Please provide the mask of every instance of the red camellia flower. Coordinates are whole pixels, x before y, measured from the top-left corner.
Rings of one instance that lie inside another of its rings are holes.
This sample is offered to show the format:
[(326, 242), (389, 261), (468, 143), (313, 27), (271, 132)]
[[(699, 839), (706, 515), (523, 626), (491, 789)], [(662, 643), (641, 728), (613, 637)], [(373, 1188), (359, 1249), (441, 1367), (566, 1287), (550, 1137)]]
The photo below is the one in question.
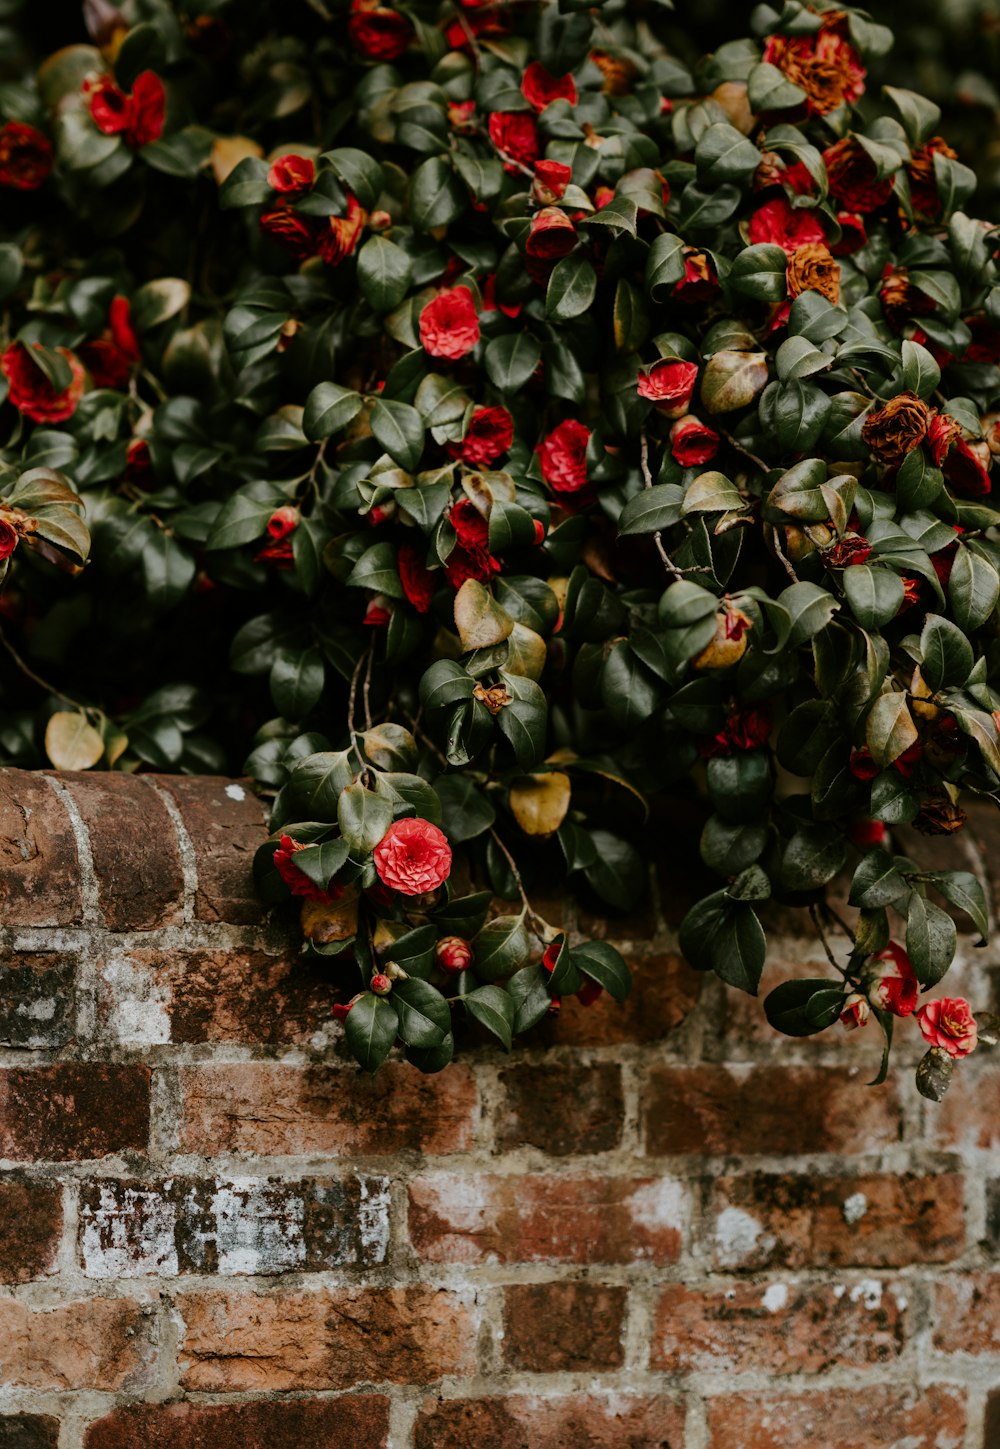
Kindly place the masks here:
[(853, 844), (860, 850), (866, 850), (882, 846), (885, 838), (886, 828), (883, 822), (867, 819), (853, 821), (847, 829), (848, 836)]
[(705, 758), (758, 748), (766, 742), (773, 728), (773, 717), (768, 709), (760, 708), (736, 712), (730, 715), (724, 727), (709, 741), (702, 744), (700, 752)]
[(871, 212), (885, 205), (890, 199), (893, 189), (893, 176), (878, 179), (876, 164), (853, 136), (846, 136), (822, 153), (827, 172), (830, 191), (846, 210), (857, 213)]
[(568, 74), (558, 77), (553, 76), (536, 60), (527, 65), (522, 79), (521, 88), (523, 96), (535, 110), (540, 111), (557, 99), (566, 99), (571, 106), (577, 103), (577, 88), (572, 75)]
[(351, 13), (347, 27), (351, 43), (365, 58), (382, 63), (391, 63), (400, 57), (408, 47), (413, 35), (413, 26), (408, 17), (380, 4), (378, 0), (352, 0)]
[(836, 544), (823, 553), (823, 563), (830, 568), (844, 568), (864, 564), (872, 552), (872, 545), (862, 536), (850, 531)]
[[(24, 343), (14, 342), (6, 349), (0, 361), (0, 368), (9, 381), (9, 400), (18, 411), (33, 422), (50, 424), (66, 421), (76, 411), (84, 386), (84, 369), (75, 355), (66, 348), (60, 347), (55, 350), (69, 363), (72, 376), (70, 385), (62, 391), (57, 391), (41, 369), (32, 361), (29, 348)], [(41, 344), (35, 343), (31, 346), (38, 349)]]
[(392, 611), (391, 602), (385, 595), (379, 594), (372, 597), (367, 606), (366, 613), (362, 621), (363, 625), (375, 628), (387, 628), (392, 619)]
[(577, 236), (573, 223), (565, 211), (555, 206), (546, 206), (534, 215), (526, 244), (527, 256), (550, 261), (561, 259), (575, 248)]
[(543, 476), (546, 482), (555, 492), (572, 493), (578, 492), (587, 486), (586, 453), (592, 431), (583, 423), (571, 419), (560, 423), (537, 448)]
[(675, 359), (661, 359), (645, 370), (640, 370), (637, 380), (637, 389), (640, 397), (653, 402), (659, 412), (669, 418), (678, 418), (688, 411), (698, 373), (698, 364)]
[(465, 970), (472, 964), (473, 954), (469, 941), (457, 936), (448, 936), (439, 940), (435, 949), (435, 962), (441, 969), (451, 972), (460, 972)]
[(148, 443), (144, 438), (133, 437), (129, 442), (126, 449), (126, 464), (123, 477), (126, 483), (141, 489), (149, 488), (154, 480), (154, 473), (152, 459)]
[(710, 258), (704, 253), (692, 248), (685, 248), (684, 275), (676, 284), (674, 290), (675, 299), (691, 304), (709, 300), (719, 290), (719, 282)]
[(720, 435), (690, 413), (675, 421), (670, 430), (670, 444), (673, 458), (684, 467), (697, 467), (709, 462), (716, 456), (720, 442)]
[(319, 218), (315, 234), (316, 242), (316, 252), (327, 265), (337, 266), (355, 251), (359, 243), (368, 215), (352, 193), (347, 193), (347, 213), (345, 217)]
[(809, 111), (824, 115), (844, 104), (853, 104), (864, 92), (865, 70), (856, 51), (842, 32), (843, 12), (832, 12), (815, 35), (793, 36), (772, 35), (768, 37), (763, 54), (764, 62), (774, 65), (807, 94)]
[(933, 413), (930, 419), (926, 436), (935, 464), (942, 469), (947, 485), (954, 491), (969, 497), (983, 497), (991, 491), (991, 481), (988, 470), (991, 460), (989, 445), (984, 442), (970, 442), (964, 436), (957, 420), (941, 413)]
[(139, 148), (158, 140), (163, 131), (166, 99), (163, 83), (155, 73), (147, 70), (136, 77), (131, 93), (125, 93), (115, 84), (111, 76), (103, 76), (90, 83), (86, 91), (91, 116), (100, 132), (111, 135), (121, 134), (126, 144), (132, 148)]
[(266, 526), (266, 531), (273, 540), (280, 540), (285, 538), (297, 529), (300, 519), (300, 514), (298, 509), (290, 505), (286, 505), (276, 510), (270, 517)]
[(9, 121), (0, 126), (0, 186), (23, 190), (34, 190), (41, 186), (50, 174), (53, 166), (53, 149), (49, 140), (34, 127), (17, 121)]
[(501, 406), (475, 408), (462, 442), (450, 442), (446, 448), (451, 458), (459, 458), (474, 468), (487, 467), (508, 451), (513, 440), (513, 420), (508, 410)]
[(766, 202), (750, 218), (748, 228), (749, 241), (753, 244), (767, 243), (778, 245), (790, 255), (805, 244), (826, 242), (824, 229), (815, 211), (793, 208), (785, 197), (781, 196)]
[(457, 360), (469, 353), (479, 341), (480, 327), (474, 299), (468, 287), (460, 286), (443, 290), (422, 308), (419, 320), (419, 331), (421, 344), (430, 356), (451, 360)]
[(286, 505), (276, 510), (270, 517), (267, 524), (267, 532), (271, 541), (255, 555), (255, 562), (271, 563), (280, 569), (291, 569), (294, 565), (293, 542), (291, 536), (300, 521), (299, 510), (291, 505)]
[(830, 245), (830, 251), (835, 256), (850, 255), (866, 246), (868, 239), (863, 217), (858, 213), (842, 210), (837, 212), (837, 220), (841, 228), (841, 236), (839, 241)]
[(278, 849), (274, 852), (273, 861), (276, 870), (293, 895), (321, 902), (328, 902), (333, 898), (330, 893), (317, 885), (295, 864), (294, 855), (306, 847), (302, 842), (298, 842), (286, 834), (281, 834)]
[(404, 595), (410, 604), (422, 615), (430, 610), (434, 587), (434, 574), (426, 566), (417, 550), (412, 545), (402, 544), (398, 550), (397, 566)]
[(870, 1016), (870, 1005), (866, 998), (859, 993), (855, 992), (847, 996), (839, 1018), (842, 1025), (850, 1031), (866, 1025)]
[(78, 354), (90, 374), (95, 386), (123, 390), (127, 385), (132, 369), (140, 360), (141, 352), (138, 340), (132, 327), (130, 302), (123, 296), (116, 296), (110, 304), (108, 331), (100, 338), (82, 345)]
[(885, 949), (873, 956), (871, 965), (866, 973), (873, 983), (869, 989), (869, 998), (873, 1005), (894, 1015), (902, 1017), (911, 1015), (915, 1009), (919, 993), (919, 985), (906, 952), (897, 942), (890, 942)]
[(307, 219), (300, 216), (287, 206), (273, 211), (262, 213), (259, 220), (260, 230), (294, 255), (298, 260), (303, 261), (316, 254), (316, 245), (314, 232)]
[(270, 167), (267, 178), (268, 186), (280, 193), (293, 196), (302, 194), (310, 190), (315, 180), (316, 168), (313, 159), (293, 153), (288, 153), (278, 158)]
[(942, 1049), (955, 1059), (969, 1055), (978, 1045), (977, 1024), (969, 1004), (964, 998), (944, 998), (927, 1003), (916, 1012), (916, 1019), (922, 1035), (931, 1045)]
[(489, 523), (470, 499), (462, 498), (452, 506), (447, 517), (456, 534), (456, 544), (443, 564), (450, 585), (457, 590), (469, 578), (484, 582), (500, 571), (500, 564), (489, 552)]
[(436, 890), (447, 879), (451, 869), (452, 853), (446, 837), (436, 825), (422, 818), (408, 818), (393, 823), (375, 849), (373, 859), (379, 878), (386, 887), (409, 897)]
[(531, 113), (519, 112), (496, 112), (490, 114), (488, 122), (489, 137), (503, 159), (506, 171), (516, 174), (521, 167), (532, 168), (539, 157), (539, 143), (536, 122)]
[(543, 159), (536, 162), (534, 167), (535, 177), (533, 192), (534, 198), (544, 205), (549, 205), (563, 197), (572, 177), (572, 168), (562, 163)]
[(12, 555), (19, 541), (19, 534), (13, 524), (6, 518), (0, 516), (0, 561), (4, 561)]

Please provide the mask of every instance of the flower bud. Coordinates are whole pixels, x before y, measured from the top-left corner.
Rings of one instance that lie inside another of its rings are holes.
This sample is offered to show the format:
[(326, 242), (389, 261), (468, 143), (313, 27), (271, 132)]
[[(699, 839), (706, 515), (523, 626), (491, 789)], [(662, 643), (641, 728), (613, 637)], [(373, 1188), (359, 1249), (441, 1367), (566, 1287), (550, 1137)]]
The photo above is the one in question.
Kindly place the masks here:
[(867, 1024), (870, 1014), (870, 1005), (866, 998), (860, 993), (854, 992), (847, 997), (840, 1014), (840, 1022), (847, 1030), (854, 1030)]
[(439, 940), (435, 949), (435, 962), (438, 967), (449, 972), (460, 972), (466, 970), (472, 962), (473, 954), (469, 942), (458, 936), (449, 936)]
[(546, 530), (544, 525), (539, 519), (534, 519), (534, 542), (537, 546), (544, 542), (546, 535)]
[(370, 213), (368, 221), (369, 227), (373, 232), (381, 232), (386, 230), (391, 227), (393, 223), (391, 215), (386, 210), (379, 209)]
[(389, 977), (382, 973), (377, 973), (371, 977), (370, 986), (370, 990), (375, 994), (381, 996), (387, 996), (390, 992), (392, 988), (392, 983)]

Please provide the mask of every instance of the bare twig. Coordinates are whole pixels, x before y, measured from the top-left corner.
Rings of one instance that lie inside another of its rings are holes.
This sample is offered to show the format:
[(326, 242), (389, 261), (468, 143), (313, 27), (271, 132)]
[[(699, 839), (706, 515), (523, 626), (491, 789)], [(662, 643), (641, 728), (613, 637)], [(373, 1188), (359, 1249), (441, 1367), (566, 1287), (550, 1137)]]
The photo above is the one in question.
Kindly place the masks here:
[(50, 683), (33, 671), (7, 638), (2, 629), (0, 629), (0, 644), (11, 657), (15, 664), (22, 674), (48, 693), (74, 709), (88, 715), (95, 712), (93, 709), (66, 695)]
[(734, 436), (716, 424), (717, 429), (719, 433), (735, 451), (739, 453), (749, 461), (762, 473), (770, 472), (770, 466), (738, 441)]
[(372, 680), (372, 675), (374, 648), (370, 647), (367, 653), (367, 663), (363, 688), (363, 703), (366, 726), (366, 730), (371, 730), (373, 724), (370, 706), (370, 691)]
[(546, 939), (549, 929), (548, 924), (533, 908), (525, 890), (520, 872), (515, 860), (495, 829), (491, 827), (490, 832), (491, 837), (505, 858), (513, 876), (524, 909), (536, 932), (542, 939)]
[[(675, 565), (667, 553), (662, 541), (661, 531), (657, 530), (653, 535), (655, 545), (666, 570), (676, 581), (683, 578), (683, 571)], [(650, 489), (654, 486), (649, 464), (649, 448), (647, 435), (643, 430), (640, 441), (640, 462), (645, 488)]]
[(838, 963), (830, 947), (817, 910), (816, 906), (809, 906), (809, 914), (823, 947), (828, 960), (832, 967), (847, 980), (847, 970)]
[(367, 770), (367, 764), (360, 746), (355, 728), (355, 714), (357, 690), (361, 672), (371, 654), (372, 645), (360, 656), (356, 664), (351, 680), (348, 705), (347, 722), (351, 743), (363, 770)]
[(778, 530), (774, 525), (769, 526), (771, 539), (777, 556), (794, 584), (800, 582), (793, 566), (787, 557), (783, 549)]

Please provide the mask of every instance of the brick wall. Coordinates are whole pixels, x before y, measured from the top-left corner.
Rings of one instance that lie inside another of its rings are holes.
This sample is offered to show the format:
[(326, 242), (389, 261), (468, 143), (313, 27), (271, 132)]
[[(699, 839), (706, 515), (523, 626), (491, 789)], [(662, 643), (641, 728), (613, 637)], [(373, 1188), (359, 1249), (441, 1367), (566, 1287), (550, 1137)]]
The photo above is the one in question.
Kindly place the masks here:
[[(282, 923), (263, 919), (252, 892), (248, 864), (264, 830), (259, 806), (242, 787), (226, 781), (1, 773), (0, 778), (0, 1449), (692, 1449), (974, 1449), (1000, 1447), (1000, 1062), (972, 1059), (940, 1109), (915, 1096), (901, 1051), (891, 1084), (867, 1091), (878, 1053), (871, 1031), (794, 1044), (772, 1037), (756, 1004), (692, 973), (670, 949), (695, 855), (693, 824), (665, 832), (674, 845), (654, 879), (655, 912), (608, 927), (638, 972), (628, 1006), (569, 1004), (510, 1057), (482, 1045), (437, 1078), (394, 1064), (369, 1081), (344, 1058), (327, 1006), (327, 963), (303, 960)], [(956, 985), (988, 1006), (993, 955), (964, 944)], [(823, 963), (815, 942), (779, 938), (772, 979)], [(996, 860), (1000, 834), (988, 818), (968, 847)]]

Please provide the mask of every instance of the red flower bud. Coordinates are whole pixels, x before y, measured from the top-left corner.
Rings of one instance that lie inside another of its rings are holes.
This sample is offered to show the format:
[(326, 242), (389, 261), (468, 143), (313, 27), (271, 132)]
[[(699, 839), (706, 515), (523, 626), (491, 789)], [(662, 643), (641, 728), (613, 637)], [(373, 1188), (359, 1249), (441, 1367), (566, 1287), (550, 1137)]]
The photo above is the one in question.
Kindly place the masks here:
[(386, 996), (392, 991), (392, 982), (387, 975), (381, 973), (377, 973), (371, 977), (370, 986), (370, 990), (375, 994), (381, 996)]
[(473, 952), (467, 940), (457, 936), (449, 936), (439, 940), (435, 949), (435, 962), (441, 969), (451, 972), (460, 972), (466, 970), (472, 962)]
[(286, 153), (278, 158), (270, 167), (267, 178), (268, 184), (272, 189), (287, 195), (300, 195), (310, 190), (315, 179), (316, 169), (315, 162), (310, 158), (293, 153)]

